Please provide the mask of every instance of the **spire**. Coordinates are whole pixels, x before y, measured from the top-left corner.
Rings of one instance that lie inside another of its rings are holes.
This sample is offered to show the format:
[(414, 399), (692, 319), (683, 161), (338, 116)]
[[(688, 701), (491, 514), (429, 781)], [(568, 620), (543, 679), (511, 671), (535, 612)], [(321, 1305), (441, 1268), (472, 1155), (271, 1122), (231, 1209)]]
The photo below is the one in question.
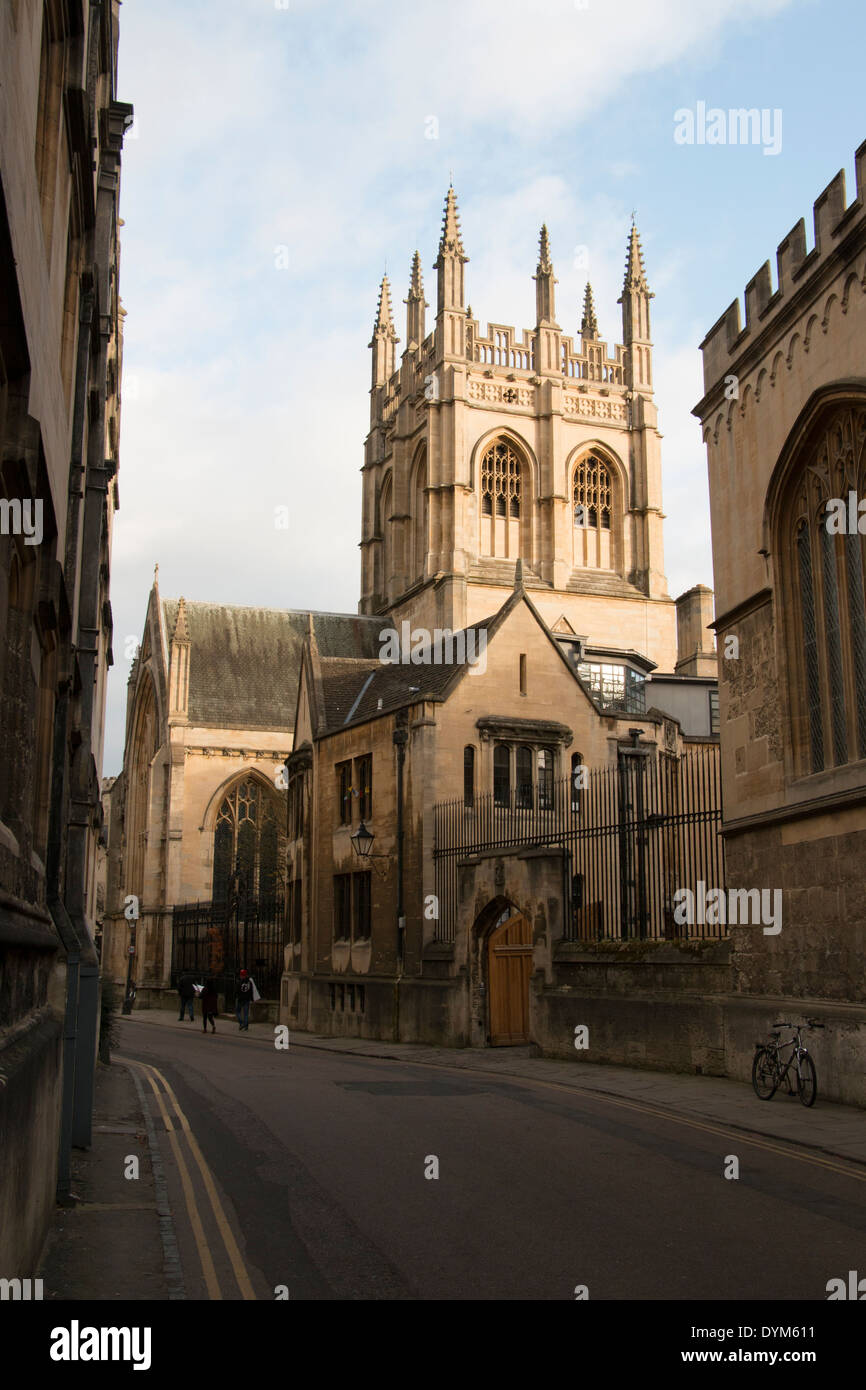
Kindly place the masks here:
[(649, 288), (644, 267), (641, 244), (633, 214), (629, 238), (624, 283), (619, 302), (622, 306), (623, 328), (623, 344), (628, 350), (625, 367), (625, 385), (642, 394), (652, 395), (650, 315), (650, 301), (654, 296)]
[(374, 326), (374, 335), (380, 333), (388, 335), (392, 341), (397, 341), (397, 336), (394, 328), (388, 276), (384, 273), (380, 287), (376, 320)]
[(552, 273), (552, 265), (550, 255), (548, 232), (546, 224), (542, 224), (539, 241), (539, 260), (537, 268), (537, 273)]
[[(435, 267), (437, 271), (437, 320), (444, 312), (455, 311), (465, 318), (464, 299), (464, 266), (468, 259), (463, 248), (456, 197), (453, 187), (449, 185), (446, 197), (439, 251)], [(447, 345), (443, 344), (447, 353), (462, 356), (463, 330), (452, 323), (446, 335)]]
[(413, 257), (411, 271), (410, 294), (423, 297), (423, 282), (420, 255), (417, 248)]
[(465, 255), (462, 242), (456, 196), (453, 186), (449, 185), (445, 205), (442, 232), (439, 245), (439, 255), (457, 254), (464, 262), (468, 259)]
[(182, 595), (178, 604), (174, 627), (171, 640), (174, 643), (189, 643), (190, 639), (187, 621), (187, 613), (185, 599)]
[(540, 230), (538, 264), (534, 278), (536, 287), (536, 327), (533, 358), (534, 371), (539, 374), (562, 374), (560, 329), (555, 320), (555, 279), (552, 262), (547, 228), (544, 224)]
[(624, 284), (624, 290), (638, 290), (650, 294), (649, 287), (646, 279), (641, 244), (634, 218), (630, 230)]
[(395, 370), (395, 351), (394, 344), (399, 340), (394, 328), (391, 304), (389, 280), (386, 273), (381, 282), (377, 310), (372, 339), (368, 346), (373, 349), (372, 368), (372, 383), (373, 387), (385, 385)]
[(407, 307), (407, 346), (410, 350), (413, 345), (419, 346), (423, 343), (425, 335), (425, 310), (427, 306), (425, 301), (420, 256), (416, 249), (413, 257), (408, 297), (404, 302)]
[(583, 338), (597, 338), (599, 334), (597, 317), (595, 312), (591, 284), (587, 282), (585, 292), (583, 311), (583, 316), (581, 324), (581, 334)]

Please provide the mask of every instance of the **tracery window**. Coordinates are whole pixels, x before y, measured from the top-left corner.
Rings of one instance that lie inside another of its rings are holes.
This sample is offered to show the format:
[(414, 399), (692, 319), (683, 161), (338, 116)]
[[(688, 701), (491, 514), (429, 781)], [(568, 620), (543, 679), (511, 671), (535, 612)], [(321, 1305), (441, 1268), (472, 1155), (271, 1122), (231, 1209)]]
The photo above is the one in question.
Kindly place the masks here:
[(281, 808), (275, 797), (255, 778), (244, 778), (233, 786), (224, 797), (217, 815), (214, 835), (213, 880), (212, 896), (214, 902), (225, 902), (235, 895), (246, 901), (275, 898), (280, 889)]
[(803, 734), (794, 740), (801, 775), (866, 757), (866, 596), (864, 582), (866, 537), (860, 532), (858, 522), (866, 520), (857, 507), (866, 494), (866, 408), (847, 405), (836, 410), (820, 433), (812, 436), (794, 480), (788, 512), (784, 548), (796, 615), (789, 654), (794, 714)]
[(577, 463), (574, 471), (573, 494), (574, 525), (610, 531), (612, 510), (612, 488), (610, 472), (605, 462), (591, 454)]
[(482, 515), (519, 518), (521, 497), (521, 468), (519, 455), (507, 440), (498, 440), (489, 447), (482, 458), (481, 473)]

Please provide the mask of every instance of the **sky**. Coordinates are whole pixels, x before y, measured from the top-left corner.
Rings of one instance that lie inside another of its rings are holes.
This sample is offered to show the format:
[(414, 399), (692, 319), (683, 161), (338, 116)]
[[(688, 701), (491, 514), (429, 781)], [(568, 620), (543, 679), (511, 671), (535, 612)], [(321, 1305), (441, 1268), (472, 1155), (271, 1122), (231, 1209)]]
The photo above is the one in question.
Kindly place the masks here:
[[(420, 250), (427, 300), (435, 304), (435, 261), (449, 179), (457, 192), (465, 250), (467, 298), (478, 320), (532, 327), (539, 227), (547, 223), (557, 280), (557, 320), (568, 335), (578, 331), (586, 280), (592, 283), (601, 336), (621, 340), (620, 294), (630, 219), (635, 213), (651, 290), (654, 377), (662, 440), (666, 570), (672, 595), (713, 579), (705, 456), (693, 408), (703, 394), (699, 342), (766, 259), (775, 273), (775, 248), (801, 216), (812, 246), (812, 203), (841, 167), (854, 198), (853, 154), (866, 135), (862, 74), (863, 0), (438, 0), (436, 5), (309, 0), (123, 0), (117, 96), (137, 111), (122, 154), (120, 295), (126, 308), (119, 483), (111, 578), (115, 665), (110, 673), (104, 773), (113, 776), (122, 765), (127, 679), (157, 561), (162, 596), (244, 605), (355, 612), (359, 595), (361, 467), (369, 419), (370, 341), (381, 275), (388, 270), (401, 353), (411, 257)], [(702, 109), (765, 111), (756, 141), (700, 141)], [(288, 508), (288, 527), (275, 527), (277, 508)]]

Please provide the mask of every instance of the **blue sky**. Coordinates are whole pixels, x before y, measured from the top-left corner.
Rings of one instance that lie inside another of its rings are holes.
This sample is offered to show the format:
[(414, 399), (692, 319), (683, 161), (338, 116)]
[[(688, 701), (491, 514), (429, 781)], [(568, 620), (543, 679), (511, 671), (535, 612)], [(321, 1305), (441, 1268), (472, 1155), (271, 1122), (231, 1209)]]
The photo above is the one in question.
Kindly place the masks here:
[[(416, 6), (334, 0), (126, 0), (122, 7), (118, 95), (137, 109), (123, 157), (121, 291), (126, 317), (120, 476), (112, 576), (115, 636), (104, 771), (115, 774), (122, 763), (128, 640), (138, 638), (156, 560), (163, 595), (232, 603), (355, 612), (359, 587), (360, 467), (368, 419), (369, 343), (379, 280), (387, 264), (400, 339), (411, 255), (421, 251), (428, 301), (435, 302), (435, 260), (445, 191), (453, 174), (467, 254), (467, 293), (477, 318), (531, 327), (539, 226), (547, 221), (557, 278), (557, 318), (566, 333), (577, 332), (586, 278), (592, 283), (601, 332), (612, 344), (621, 336), (619, 296), (631, 210), (635, 208), (652, 290), (655, 385), (663, 440), (666, 564), (672, 594), (712, 578), (705, 458), (692, 408), (702, 393), (699, 341), (767, 258), (801, 215), (812, 245), (811, 203), (842, 166), (853, 198), (853, 152), (866, 135), (862, 94), (863, 8), (856, 0), (612, 0), (444, 0)], [(675, 111), (707, 107), (781, 110), (781, 151), (767, 156), (759, 145), (679, 145), (674, 139)], [(289, 506), (289, 529), (274, 529), (274, 507)]]

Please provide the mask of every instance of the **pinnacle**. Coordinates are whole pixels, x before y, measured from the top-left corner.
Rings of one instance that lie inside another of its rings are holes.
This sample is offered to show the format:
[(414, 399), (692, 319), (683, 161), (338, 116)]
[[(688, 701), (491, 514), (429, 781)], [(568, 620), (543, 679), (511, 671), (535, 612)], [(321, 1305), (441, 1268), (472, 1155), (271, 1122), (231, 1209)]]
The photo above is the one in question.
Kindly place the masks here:
[(598, 338), (598, 323), (594, 306), (591, 284), (587, 281), (585, 292), (583, 311), (583, 316), (581, 324), (581, 335), (585, 338)]
[(641, 244), (636, 225), (633, 219), (630, 231), (624, 285), (624, 289), (637, 289), (649, 293), (649, 288), (644, 268)]
[(464, 249), (462, 243), (456, 197), (453, 186), (449, 185), (444, 209), (443, 226), (439, 247), (439, 254), (455, 254), (465, 259)]
[(390, 334), (396, 341), (396, 335), (393, 322), (389, 282), (387, 274), (384, 274), (381, 282), (377, 310), (377, 314), (374, 329), (374, 334)]
[(553, 269), (550, 254), (548, 231), (546, 224), (542, 224), (539, 241), (539, 260), (537, 269), (537, 273), (552, 273)]
[(182, 641), (189, 641), (189, 636), (185, 598), (182, 595), (179, 600), (174, 629), (172, 635), (172, 642)]
[(410, 291), (410, 296), (423, 298), (424, 292), (420, 256), (418, 251), (416, 250), (413, 257), (411, 270)]

